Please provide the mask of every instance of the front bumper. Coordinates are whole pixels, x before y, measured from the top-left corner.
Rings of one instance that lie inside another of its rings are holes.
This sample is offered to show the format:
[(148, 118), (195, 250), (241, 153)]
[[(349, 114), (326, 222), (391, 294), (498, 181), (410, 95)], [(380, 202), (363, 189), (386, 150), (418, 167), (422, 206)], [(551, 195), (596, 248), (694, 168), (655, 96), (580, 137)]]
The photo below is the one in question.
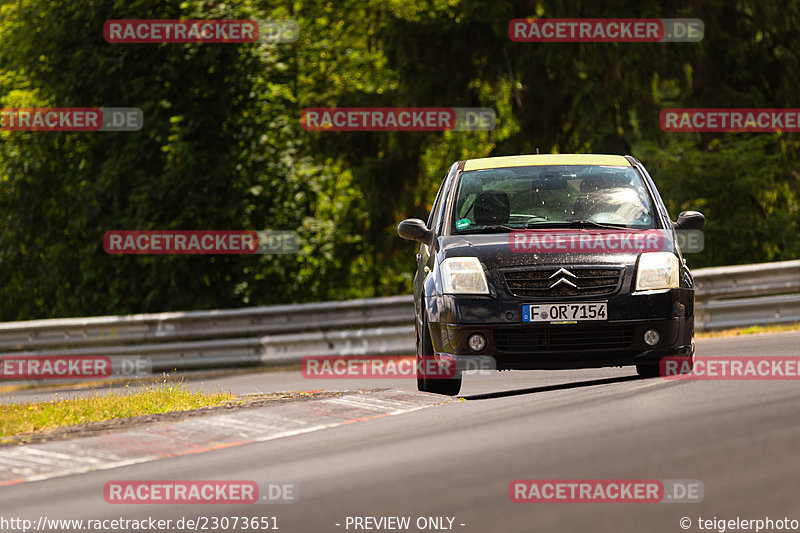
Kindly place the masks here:
[[(518, 299), (501, 300), (491, 297), (458, 297), (446, 295), (431, 298), (427, 301), (434, 351), (438, 357), (455, 359), (458, 369), (565, 369), (654, 364), (665, 356), (691, 356), (694, 321), (693, 310), (693, 290), (673, 289), (648, 294), (622, 294), (603, 300), (586, 299), (585, 301), (608, 301), (608, 320), (580, 322), (571, 324), (522, 323), (520, 317), (522, 304), (535, 302)], [(487, 342), (484, 350), (475, 352), (468, 347), (467, 339), (476, 332), (482, 334)], [(660, 335), (660, 341), (652, 347), (643, 340), (647, 329), (656, 329)]]

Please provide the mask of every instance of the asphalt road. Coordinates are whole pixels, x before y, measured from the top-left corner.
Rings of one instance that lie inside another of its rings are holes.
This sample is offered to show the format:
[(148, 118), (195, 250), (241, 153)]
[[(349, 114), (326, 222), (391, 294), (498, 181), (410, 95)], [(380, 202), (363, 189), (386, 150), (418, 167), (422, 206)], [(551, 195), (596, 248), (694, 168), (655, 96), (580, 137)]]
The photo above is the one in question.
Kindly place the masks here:
[[(698, 519), (800, 519), (800, 412), (800, 390), (794, 381), (676, 381), (636, 378), (632, 369), (508, 372), (466, 378), (461, 400), (408, 413), (239, 447), (0, 488), (0, 516), (99, 519), (124, 517), (275, 516), (281, 532), (366, 531), (345, 526), (347, 516), (411, 516), (413, 532), (417, 517), (454, 517), (452, 530), (473, 532), (592, 531), (700, 531)], [(300, 486), (300, 501), (284, 505), (113, 505), (105, 503), (101, 490), (106, 481), (124, 479), (232, 479), (292, 481)], [(513, 479), (550, 479), (694, 479), (704, 483), (704, 500), (698, 503), (511, 503), (507, 490)], [(310, 382), (296, 373), (236, 375), (219, 380), (220, 387), (239, 393), (305, 389), (382, 387), (414, 388), (412, 381), (346, 382)], [(721, 339), (700, 339), (697, 344), (699, 357), (738, 355), (800, 355), (800, 332)], [(192, 380), (191, 386), (207, 388), (218, 384)], [(685, 516), (692, 520), (689, 529), (682, 529), (678, 522)]]

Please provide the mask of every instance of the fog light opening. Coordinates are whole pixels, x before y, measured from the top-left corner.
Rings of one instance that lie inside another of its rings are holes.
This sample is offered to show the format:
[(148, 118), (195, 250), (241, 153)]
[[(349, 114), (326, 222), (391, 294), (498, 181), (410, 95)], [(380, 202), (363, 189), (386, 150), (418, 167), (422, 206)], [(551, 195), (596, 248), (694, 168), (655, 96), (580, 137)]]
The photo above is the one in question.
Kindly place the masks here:
[(660, 341), (660, 335), (658, 331), (654, 329), (648, 329), (644, 334), (643, 338), (646, 344), (650, 346), (656, 346)]
[(468, 345), (471, 350), (475, 352), (481, 352), (486, 348), (487, 342), (486, 338), (480, 333), (475, 333), (470, 336), (468, 340)]

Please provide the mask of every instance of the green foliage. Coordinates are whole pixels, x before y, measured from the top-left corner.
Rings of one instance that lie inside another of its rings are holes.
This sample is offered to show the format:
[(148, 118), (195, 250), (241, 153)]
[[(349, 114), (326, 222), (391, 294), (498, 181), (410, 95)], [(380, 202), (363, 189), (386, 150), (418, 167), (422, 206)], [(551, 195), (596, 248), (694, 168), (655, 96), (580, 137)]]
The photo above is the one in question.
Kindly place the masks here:
[(704, 231), (705, 247), (702, 253), (686, 256), (691, 266), (696, 267), (775, 261), (800, 257), (800, 242), (796, 237), (800, 228), (800, 176), (795, 169), (800, 153), (800, 141), (789, 141), (782, 135), (768, 135), (740, 138), (738, 134), (729, 134), (725, 137), (714, 139), (703, 149), (698, 149), (692, 138), (672, 139), (662, 146), (644, 142), (639, 157), (648, 162), (648, 170), (658, 186), (673, 220), (682, 211), (691, 209), (703, 212), (708, 220)]
[[(227, 307), (403, 294), (409, 291), (416, 245), (397, 238), (395, 225), (406, 216), (425, 218), (442, 177), (452, 162), (464, 158), (536, 152), (634, 153), (650, 169), (673, 216), (685, 209), (700, 209), (708, 216), (705, 252), (688, 258), (693, 267), (798, 258), (799, 146), (794, 134), (666, 134), (659, 129), (658, 114), (665, 107), (796, 107), (796, 88), (800, 83), (800, 6), (747, 0), (609, 2), (602, 5), (563, 0), (484, 2), (480, 0), (360, 0), (215, 3), (203, 0), (97, 0), (90, 2), (0, 0), (0, 107), (140, 107), (146, 124), (139, 132), (70, 133), (0, 132), (0, 320)], [(113, 256), (102, 250), (102, 234), (112, 229), (267, 229), (297, 229), (303, 241), (298, 255), (252, 256)], [(705, 21), (705, 39), (699, 43), (609, 43), (539, 44), (510, 42), (506, 31), (509, 19), (526, 17), (693, 17)], [(299, 127), (301, 109), (320, 106), (401, 106), (492, 107), (498, 114), (498, 127), (492, 132), (308, 132)], [(108, 18), (296, 19), (301, 37), (293, 44), (108, 44), (101, 35)]]

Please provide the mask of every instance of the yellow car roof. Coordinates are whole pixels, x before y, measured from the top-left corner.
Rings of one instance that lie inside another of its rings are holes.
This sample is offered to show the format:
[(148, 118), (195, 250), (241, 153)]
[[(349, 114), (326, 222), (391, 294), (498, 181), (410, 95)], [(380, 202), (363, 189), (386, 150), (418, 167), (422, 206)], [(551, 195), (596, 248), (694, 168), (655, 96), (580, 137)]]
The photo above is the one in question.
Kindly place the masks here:
[(593, 165), (616, 166), (631, 166), (630, 162), (624, 157), (619, 155), (577, 154), (543, 154), (541, 155), (524, 155), (482, 158), (466, 160), (463, 171), (478, 170), (508, 167), (547, 165)]

